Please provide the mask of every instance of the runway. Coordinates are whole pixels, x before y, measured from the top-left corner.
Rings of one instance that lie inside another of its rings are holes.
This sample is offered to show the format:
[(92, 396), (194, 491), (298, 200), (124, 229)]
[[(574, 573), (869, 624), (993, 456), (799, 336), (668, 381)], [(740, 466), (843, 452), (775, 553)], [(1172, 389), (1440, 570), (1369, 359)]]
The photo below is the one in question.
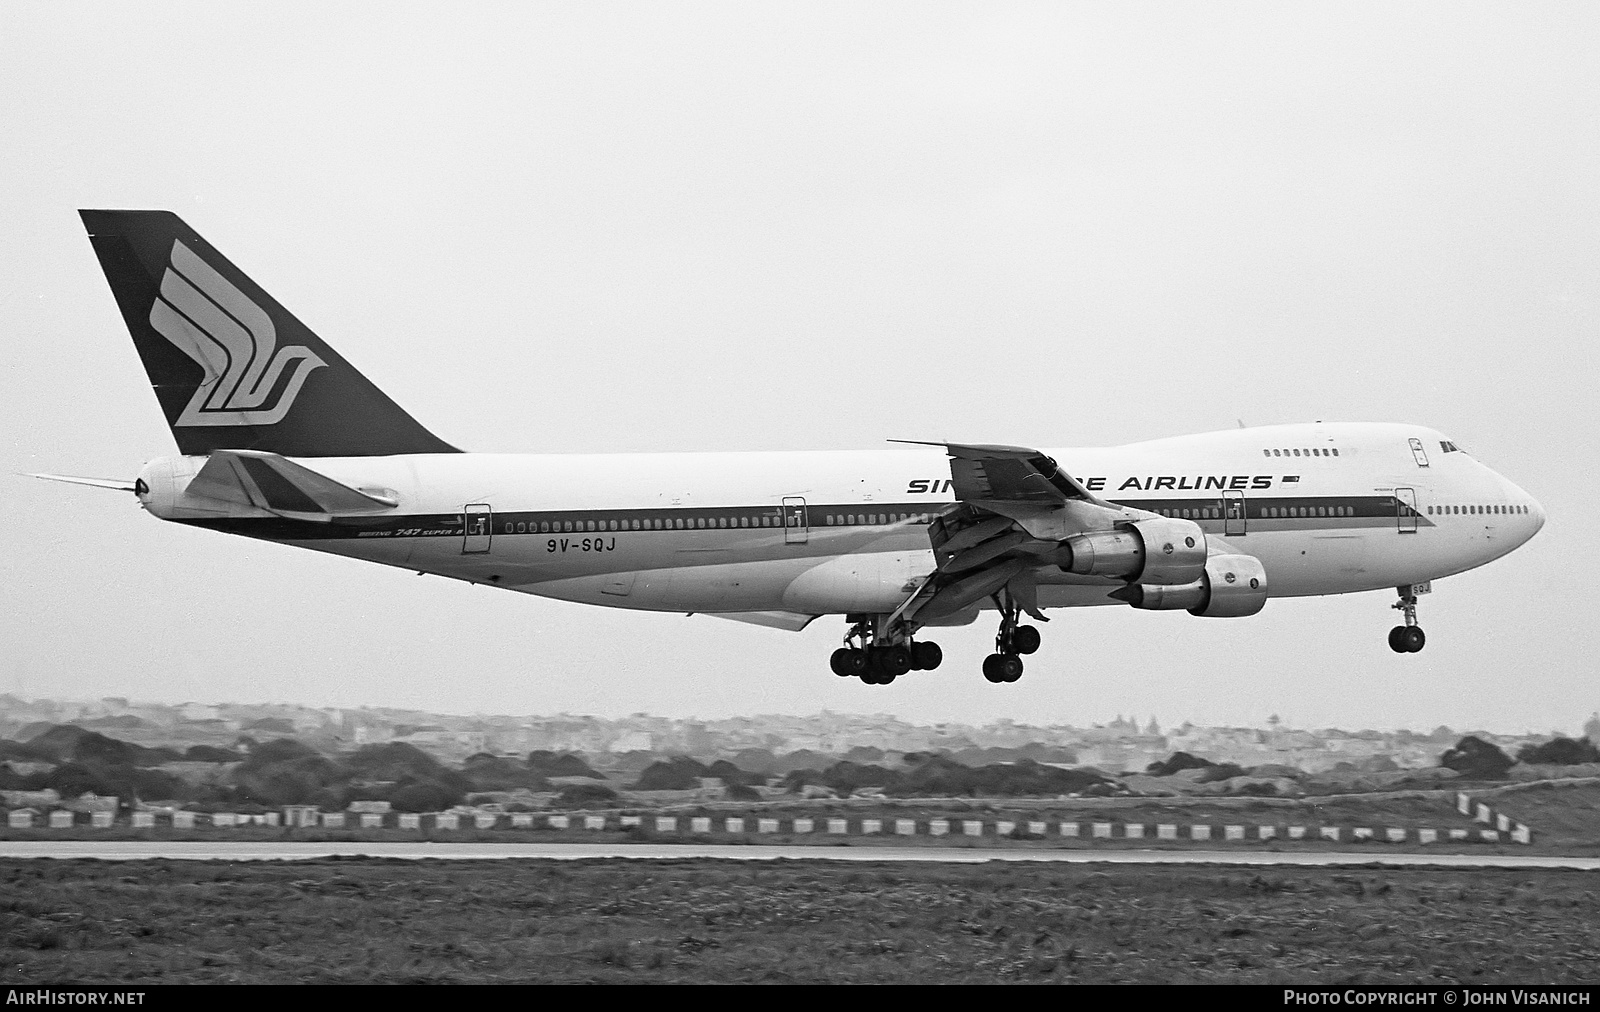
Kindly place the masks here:
[(1236, 866), (1362, 866), (1600, 870), (1600, 858), (1494, 853), (1391, 853), (1350, 851), (1168, 850), (1075, 850), (891, 847), (747, 846), (687, 843), (677, 844), (490, 843), (266, 842), (28, 841), (0, 841), (0, 858), (45, 859), (255, 861), (288, 861), (351, 857), (415, 860), (506, 860), (685, 859), (943, 863), (1030, 862), (1089, 864), (1212, 864)]

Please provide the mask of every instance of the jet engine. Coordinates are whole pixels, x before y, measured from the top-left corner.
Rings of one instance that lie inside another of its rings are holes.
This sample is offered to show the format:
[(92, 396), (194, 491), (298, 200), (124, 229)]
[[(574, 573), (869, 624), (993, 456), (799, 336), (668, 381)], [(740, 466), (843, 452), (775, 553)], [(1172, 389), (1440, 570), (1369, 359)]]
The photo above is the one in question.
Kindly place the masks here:
[(1116, 530), (1084, 533), (1067, 538), (1057, 554), (1058, 564), (1063, 570), (1080, 575), (1111, 577), (1147, 585), (1175, 587), (1191, 585), (1201, 577), (1207, 558), (1206, 537), (1197, 523), (1187, 520), (1156, 517), (1129, 523)]
[(1111, 597), (1145, 610), (1169, 610), (1186, 609), (1193, 615), (1205, 617), (1240, 617), (1252, 615), (1262, 610), (1267, 598), (1268, 588), (1265, 570), (1259, 560), (1250, 555), (1213, 555), (1206, 560), (1199, 579), (1184, 585), (1157, 585), (1135, 583), (1111, 593)]

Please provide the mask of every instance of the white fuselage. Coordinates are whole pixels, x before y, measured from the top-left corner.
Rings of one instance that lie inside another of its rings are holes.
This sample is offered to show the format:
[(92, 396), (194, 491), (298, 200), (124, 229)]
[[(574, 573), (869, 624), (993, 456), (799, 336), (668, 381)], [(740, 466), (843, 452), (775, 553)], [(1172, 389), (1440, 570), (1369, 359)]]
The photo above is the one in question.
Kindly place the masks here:
[[(351, 487), (384, 489), (398, 503), (393, 509), (327, 521), (285, 518), (248, 506), (198, 510), (182, 507), (183, 486), (205, 458), (168, 459), (145, 469), (152, 490), (140, 499), (160, 517), (542, 596), (616, 607), (683, 612), (821, 614), (890, 612), (934, 566), (927, 521), (953, 505), (948, 459), (942, 449), (918, 447), (882, 451), (577, 455), (444, 454), (304, 459), (298, 462)], [(1334, 594), (1421, 583), (1481, 566), (1526, 542), (1543, 525), (1544, 512), (1529, 494), (1422, 426), (1372, 423), (1320, 423), (1231, 430), (1103, 448), (1047, 450), (1070, 473), (1105, 500), (1193, 520), (1210, 536), (1261, 560), (1273, 597)], [(1116, 582), (1051, 569), (1039, 577), (1039, 605), (1046, 608), (1118, 603), (1106, 595)]]

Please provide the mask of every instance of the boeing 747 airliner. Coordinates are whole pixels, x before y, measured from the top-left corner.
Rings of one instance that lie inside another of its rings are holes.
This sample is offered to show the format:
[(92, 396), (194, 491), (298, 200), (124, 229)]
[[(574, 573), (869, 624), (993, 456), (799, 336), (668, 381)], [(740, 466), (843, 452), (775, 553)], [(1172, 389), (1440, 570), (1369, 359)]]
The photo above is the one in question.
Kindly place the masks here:
[(1230, 430), (1105, 448), (1041, 449), (993, 445), (913, 443), (885, 451), (588, 455), (506, 455), (463, 452), (432, 435), (176, 216), (164, 211), (84, 210), (81, 217), (177, 443), (178, 455), (154, 458), (130, 481), (40, 476), (130, 491), (158, 518), (552, 598), (622, 608), (699, 613), (795, 631), (824, 615), (844, 616), (846, 633), (830, 662), (835, 673), (879, 685), (942, 661), (930, 630), (972, 623), (985, 608), (998, 614), (998, 633), (982, 672), (992, 682), (1016, 682), (1034, 650), (1047, 609), (1105, 604), (1223, 618), (1254, 615), (1271, 598), (1397, 589), (1402, 621), (1388, 636), (1397, 653), (1423, 649), (1416, 602), (1432, 581), (1485, 564), (1519, 547), (1541, 529), (1545, 513), (1531, 496), (1429, 427), (1391, 423), (1314, 423)]

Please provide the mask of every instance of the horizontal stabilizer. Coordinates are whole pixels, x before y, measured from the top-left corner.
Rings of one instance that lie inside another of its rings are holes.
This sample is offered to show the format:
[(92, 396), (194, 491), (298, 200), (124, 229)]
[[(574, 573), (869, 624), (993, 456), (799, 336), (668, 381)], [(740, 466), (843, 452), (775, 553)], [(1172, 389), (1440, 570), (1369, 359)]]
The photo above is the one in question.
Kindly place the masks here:
[(276, 454), (249, 450), (216, 450), (188, 485), (185, 495), (263, 509), (280, 514), (327, 517), (369, 515), (395, 508), (397, 500), (390, 490), (357, 490)]
[(41, 473), (28, 473), (28, 476), (49, 480), (67, 483), (131, 492), (135, 491), (135, 484), (131, 481), (112, 479), (105, 479), (73, 476)]

